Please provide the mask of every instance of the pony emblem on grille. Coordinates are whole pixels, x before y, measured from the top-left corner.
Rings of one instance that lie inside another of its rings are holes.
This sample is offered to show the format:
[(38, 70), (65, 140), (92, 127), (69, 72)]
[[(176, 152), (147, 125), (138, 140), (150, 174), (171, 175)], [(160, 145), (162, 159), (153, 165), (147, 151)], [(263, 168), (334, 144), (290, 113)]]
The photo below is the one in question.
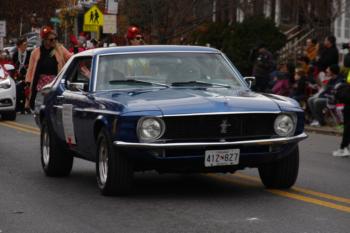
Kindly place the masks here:
[(226, 119), (222, 120), (222, 123), (220, 125), (220, 129), (221, 127), (220, 133), (225, 134), (227, 133), (227, 128), (231, 126), (232, 125), (228, 123), (227, 120), (228, 119)]

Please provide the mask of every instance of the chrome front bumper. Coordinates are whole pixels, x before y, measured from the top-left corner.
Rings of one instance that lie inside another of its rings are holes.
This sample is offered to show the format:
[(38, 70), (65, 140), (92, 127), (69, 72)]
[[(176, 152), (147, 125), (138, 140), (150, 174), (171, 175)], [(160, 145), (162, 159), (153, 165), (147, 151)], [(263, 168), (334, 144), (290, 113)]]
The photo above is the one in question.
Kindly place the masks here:
[(274, 138), (270, 139), (248, 140), (244, 141), (224, 142), (207, 142), (185, 143), (141, 143), (118, 141), (114, 141), (113, 143), (115, 146), (129, 148), (157, 149), (178, 148), (202, 148), (210, 146), (249, 146), (270, 145), (285, 144), (292, 143), (296, 143), (308, 137), (304, 132), (300, 134), (292, 137)]

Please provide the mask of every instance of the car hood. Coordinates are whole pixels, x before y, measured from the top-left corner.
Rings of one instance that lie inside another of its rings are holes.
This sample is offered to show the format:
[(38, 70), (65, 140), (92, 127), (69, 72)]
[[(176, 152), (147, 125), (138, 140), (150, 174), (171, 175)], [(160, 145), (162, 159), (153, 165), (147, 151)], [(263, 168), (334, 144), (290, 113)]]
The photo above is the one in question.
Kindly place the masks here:
[[(117, 110), (123, 113), (146, 111), (160, 111), (165, 115), (190, 114), (216, 112), (276, 112), (281, 110), (277, 102), (267, 96), (259, 94), (246, 90), (237, 90), (222, 88), (166, 88), (164, 89), (152, 89), (144, 90), (122, 91), (115, 91), (100, 93), (96, 95), (103, 99), (111, 101), (117, 105)], [(288, 101), (282, 99), (279, 101), (288, 102)]]

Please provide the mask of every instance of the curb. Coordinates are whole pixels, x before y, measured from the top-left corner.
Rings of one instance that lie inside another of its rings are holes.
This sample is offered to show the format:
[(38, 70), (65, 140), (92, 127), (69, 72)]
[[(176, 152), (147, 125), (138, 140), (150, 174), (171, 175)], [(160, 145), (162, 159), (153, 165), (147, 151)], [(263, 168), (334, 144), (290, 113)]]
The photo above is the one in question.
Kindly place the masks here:
[(315, 133), (327, 135), (340, 136), (342, 136), (343, 133), (342, 130), (337, 130), (339, 129), (328, 127), (317, 127), (305, 126), (305, 131), (311, 133), (309, 132)]

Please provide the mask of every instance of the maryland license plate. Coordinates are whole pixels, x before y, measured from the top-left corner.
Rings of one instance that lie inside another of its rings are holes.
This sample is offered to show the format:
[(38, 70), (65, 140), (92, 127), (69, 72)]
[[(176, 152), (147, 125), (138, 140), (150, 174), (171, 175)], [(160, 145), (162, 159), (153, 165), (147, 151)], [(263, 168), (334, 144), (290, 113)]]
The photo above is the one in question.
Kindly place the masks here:
[(239, 149), (228, 149), (224, 150), (209, 150), (205, 151), (205, 167), (223, 166), (232, 165), (236, 165), (239, 163), (240, 151)]

